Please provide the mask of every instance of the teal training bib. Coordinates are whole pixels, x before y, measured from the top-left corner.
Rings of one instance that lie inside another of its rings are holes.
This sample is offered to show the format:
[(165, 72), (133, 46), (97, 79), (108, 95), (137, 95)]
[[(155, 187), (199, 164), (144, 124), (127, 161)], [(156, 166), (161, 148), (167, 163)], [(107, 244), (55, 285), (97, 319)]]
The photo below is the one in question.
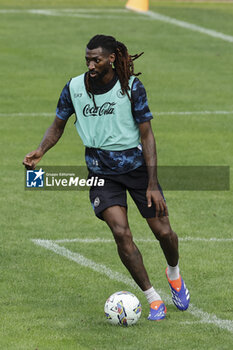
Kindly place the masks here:
[[(118, 80), (112, 89), (105, 94), (95, 95), (96, 109), (94, 105), (93, 99), (89, 97), (86, 91), (84, 80), (84, 74), (72, 79), (70, 83), (70, 93), (76, 116), (76, 120), (75, 124), (78, 132), (83, 142), (86, 147), (100, 148), (100, 149), (117, 151), (133, 148), (138, 146), (140, 137), (139, 129), (133, 117), (131, 109), (131, 103), (127, 95), (122, 94), (120, 83)], [(129, 94), (131, 94), (131, 89), (134, 78), (133, 75), (129, 81)]]

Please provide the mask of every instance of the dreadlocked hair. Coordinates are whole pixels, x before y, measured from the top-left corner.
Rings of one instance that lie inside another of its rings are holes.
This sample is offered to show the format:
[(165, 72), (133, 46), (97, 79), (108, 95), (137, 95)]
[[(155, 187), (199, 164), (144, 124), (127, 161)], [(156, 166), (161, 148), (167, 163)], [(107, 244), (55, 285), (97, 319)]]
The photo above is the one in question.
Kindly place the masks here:
[[(132, 75), (137, 76), (141, 74), (141, 72), (137, 73), (134, 72), (134, 65), (133, 61), (142, 55), (143, 53), (133, 55), (129, 55), (127, 48), (124, 44), (118, 41), (112, 36), (100, 35), (96, 35), (91, 39), (87, 45), (87, 47), (90, 51), (99, 47), (100, 47), (110, 53), (114, 53), (116, 58), (113, 64), (119, 79), (121, 87), (122, 93), (124, 95), (126, 94), (131, 102), (132, 102), (128, 91), (130, 90), (129, 85), (129, 79)], [(86, 74), (85, 84), (86, 90), (89, 96), (93, 98), (94, 105), (96, 106), (89, 75), (90, 74)]]

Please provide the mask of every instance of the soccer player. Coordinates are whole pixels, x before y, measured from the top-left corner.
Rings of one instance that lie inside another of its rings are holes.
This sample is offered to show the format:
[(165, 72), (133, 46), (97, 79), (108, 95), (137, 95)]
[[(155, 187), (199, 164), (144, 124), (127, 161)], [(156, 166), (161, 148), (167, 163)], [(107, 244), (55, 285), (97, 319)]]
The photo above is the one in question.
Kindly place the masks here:
[(134, 66), (133, 61), (141, 55), (129, 55), (126, 46), (111, 36), (101, 35), (96, 35), (87, 43), (85, 58), (88, 71), (70, 80), (63, 89), (58, 102), (55, 119), (46, 132), (38, 148), (25, 156), (23, 163), (27, 169), (33, 169), (47, 151), (56, 144), (63, 132), (69, 118), (74, 112), (76, 116), (75, 126), (85, 146), (85, 159), (89, 172), (89, 176), (101, 176), (105, 181), (104, 187), (92, 186), (90, 190), (90, 199), (96, 216), (107, 223), (113, 234), (121, 261), (126, 267), (135, 281), (144, 293), (150, 305), (149, 320), (160, 320), (166, 317), (166, 307), (160, 296), (151, 283), (143, 263), (142, 255), (134, 242), (128, 222), (127, 209), (126, 190), (129, 192), (142, 216), (146, 219), (148, 224), (154, 235), (159, 242), (167, 262), (166, 274), (172, 294), (173, 302), (179, 310), (186, 310), (189, 305), (189, 293), (180, 274), (178, 263), (179, 256), (178, 249), (178, 238), (169, 223), (167, 206), (160, 186), (157, 179), (157, 161), (155, 140), (150, 121), (153, 117), (149, 109), (145, 88), (134, 72)]

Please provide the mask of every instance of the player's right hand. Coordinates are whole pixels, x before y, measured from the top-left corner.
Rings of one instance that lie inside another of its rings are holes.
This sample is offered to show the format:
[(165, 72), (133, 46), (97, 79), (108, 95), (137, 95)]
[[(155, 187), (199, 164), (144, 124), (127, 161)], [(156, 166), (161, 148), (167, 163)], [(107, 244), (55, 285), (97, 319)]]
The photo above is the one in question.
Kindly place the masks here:
[(168, 216), (168, 211), (166, 203), (158, 188), (155, 190), (147, 189), (146, 195), (148, 204), (148, 208), (152, 206), (152, 201), (153, 201), (156, 208), (156, 217), (159, 217)]
[(26, 155), (23, 161), (23, 165), (27, 168), (25, 169), (34, 170), (38, 162), (40, 161), (43, 156), (43, 152), (39, 150), (36, 150), (31, 152)]

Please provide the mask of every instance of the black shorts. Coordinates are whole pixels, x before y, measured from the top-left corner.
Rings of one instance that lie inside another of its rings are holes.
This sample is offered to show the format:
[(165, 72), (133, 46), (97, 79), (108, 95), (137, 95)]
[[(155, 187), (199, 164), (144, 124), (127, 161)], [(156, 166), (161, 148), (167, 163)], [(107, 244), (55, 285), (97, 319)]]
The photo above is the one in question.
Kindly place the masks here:
[[(104, 179), (104, 186), (92, 186), (90, 189), (90, 200), (96, 216), (103, 221), (102, 212), (109, 207), (117, 205), (122, 206), (127, 208), (127, 197), (126, 190), (128, 191), (137, 206), (137, 207), (141, 214), (145, 218), (150, 218), (155, 217), (156, 213), (156, 209), (154, 204), (152, 201), (152, 206), (148, 207), (146, 195), (147, 188), (148, 184), (148, 180), (147, 169), (144, 165), (134, 170), (125, 174), (115, 175), (98, 175), (98, 179)], [(92, 177), (96, 177), (97, 175), (90, 172), (88, 178)], [(159, 189), (165, 201), (165, 199), (162, 190), (159, 184)]]

